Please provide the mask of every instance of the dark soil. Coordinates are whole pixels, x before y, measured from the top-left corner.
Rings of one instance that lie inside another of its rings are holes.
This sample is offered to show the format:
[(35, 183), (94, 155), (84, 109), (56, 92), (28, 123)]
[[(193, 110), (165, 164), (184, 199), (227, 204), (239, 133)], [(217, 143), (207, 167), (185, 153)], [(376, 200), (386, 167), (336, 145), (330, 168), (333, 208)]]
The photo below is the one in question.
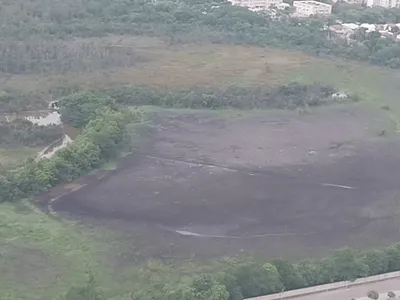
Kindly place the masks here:
[(245, 252), (265, 256), (305, 257), (346, 245), (363, 247), (384, 245), (399, 241), (400, 211), (400, 141), (394, 138), (375, 136), (387, 124), (378, 116), (353, 108), (344, 110), (339, 108), (302, 116), (285, 114), (274, 115), (258, 113), (226, 118), (213, 113), (163, 113), (158, 118), (152, 146), (146, 153), (139, 154), (134, 161), (124, 163), (124, 167), (100, 181), (92, 180), (82, 189), (59, 198), (51, 207), (62, 216), (74, 218), (110, 229), (122, 237), (125, 248), (120, 250), (124, 259), (137, 260), (148, 258), (177, 259), (198, 257), (202, 258), (217, 257)]

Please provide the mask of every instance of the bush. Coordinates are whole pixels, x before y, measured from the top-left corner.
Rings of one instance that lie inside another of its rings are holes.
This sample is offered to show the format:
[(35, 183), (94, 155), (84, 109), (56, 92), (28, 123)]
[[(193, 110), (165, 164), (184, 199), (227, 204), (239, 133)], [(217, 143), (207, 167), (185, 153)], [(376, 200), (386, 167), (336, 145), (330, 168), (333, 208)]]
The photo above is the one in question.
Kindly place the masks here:
[(332, 257), (334, 269), (334, 278), (333, 276), (334, 281), (341, 281), (352, 280), (369, 275), (368, 265), (364, 263), (363, 259), (359, 257), (359, 253), (352, 249), (348, 247), (334, 251)]
[(91, 274), (90, 277), (88, 281), (85, 286), (77, 287), (72, 287), (68, 292), (65, 298), (65, 300), (100, 300), (104, 299), (101, 294), (97, 291), (95, 282), (94, 278)]
[[(146, 300), (240, 300), (247, 298), (281, 292), (302, 287), (307, 287), (330, 282), (343, 278), (347, 280), (355, 274), (372, 275), (371, 273), (365, 274), (348, 270), (353, 266), (357, 270), (366, 261), (367, 253), (359, 252), (349, 248), (344, 248), (335, 251), (330, 255), (318, 261), (302, 261), (296, 264), (280, 259), (274, 260), (272, 264), (263, 262), (251, 257), (231, 258), (225, 259), (206, 273), (191, 279), (186, 277), (180, 282), (156, 282), (130, 295), (129, 299)], [(78, 290), (74, 287), (74, 295), (78, 295), (91, 291), (95, 291), (89, 283), (86, 287)], [(380, 255), (390, 249), (391, 256), (396, 251), (400, 252), (398, 245), (394, 245), (385, 250), (381, 250)], [(379, 293), (373, 290), (367, 293), (368, 298), (375, 300), (379, 299)], [(388, 292), (388, 298), (392, 299), (396, 297), (395, 293)], [(69, 298), (73, 300), (81, 300), (81, 298)], [(330, 272), (334, 276), (326, 276)], [(94, 295), (93, 292), (84, 295)], [(85, 299), (93, 299), (89, 297)]]
[(386, 249), (386, 254), (388, 262), (387, 261), (388, 265), (387, 270), (389, 272), (396, 271), (400, 270), (400, 243), (393, 245)]
[(369, 275), (375, 275), (384, 273), (388, 271), (389, 265), (389, 257), (385, 251), (379, 250), (372, 250), (370, 251), (366, 251), (364, 259), (363, 257), (364, 263), (368, 265), (369, 273)]
[(60, 110), (62, 118), (63, 123), (69, 124), (70, 126), (81, 128), (88, 124), (90, 120), (94, 119), (98, 113), (97, 114), (97, 110), (105, 107), (109, 107), (116, 110), (116, 106), (112, 106), (112, 99), (103, 94), (87, 93), (76, 93), (69, 96), (62, 98), (59, 102)]
[(18, 112), (26, 110), (34, 110), (43, 109), (47, 108), (47, 104), (43, 97), (30, 93), (23, 93), (19, 91), (15, 90), (5, 89), (7, 90), (0, 90), (0, 112), (7, 112), (11, 113)]
[(262, 109), (270, 108), (279, 109), (294, 109), (300, 107), (324, 105), (336, 101), (331, 96), (337, 91), (333, 88), (329, 86), (318, 84), (304, 85), (296, 83), (293, 83), (275, 88), (263, 87), (230, 87), (224, 88), (196, 87), (188, 91), (173, 92), (167, 91), (162, 92), (153, 90), (143, 87), (128, 86), (104, 90), (103, 94), (114, 100), (116, 104), (129, 105), (152, 105), (166, 107), (202, 109), (200, 108), (213, 109), (231, 108), (242, 109), (253, 109), (257, 108)]
[[(350, 248), (345, 248), (334, 251), (332, 254), (320, 260), (307, 260), (294, 264), (282, 259), (275, 260), (270, 263), (261, 262), (250, 257), (239, 259), (230, 259), (222, 267), (226, 274), (231, 274), (228, 281), (226, 280), (218, 281), (226, 286), (229, 292), (233, 291), (237, 297), (237, 291), (232, 288), (234, 286), (239, 287), (243, 298), (253, 297), (263, 295), (284, 291), (334, 282), (352, 280), (362, 277), (374, 275), (389, 271), (387, 262), (392, 261), (392, 269), (396, 266), (397, 260), (400, 256), (400, 247), (398, 243), (386, 249), (363, 252), (358, 252)], [(400, 265), (398, 268), (390, 271), (396, 271), (400, 270)], [(235, 300), (239, 298), (229, 298)]]
[(116, 155), (118, 148), (122, 144), (124, 135), (124, 129), (126, 125), (131, 122), (140, 122), (141, 118), (140, 112), (126, 111), (122, 112), (114, 110), (108, 107), (96, 110), (94, 117), (84, 128), (83, 133), (77, 137), (73, 143), (55, 153), (51, 159), (43, 159), (36, 162), (31, 158), (18, 167), (5, 173), (0, 179), (0, 202), (9, 201), (15, 201), (21, 198), (37, 194), (47, 190), (57, 184), (73, 180), (95, 168), (108, 159)]
[(371, 299), (376, 300), (379, 298), (379, 293), (377, 291), (373, 290), (372, 290), (368, 292), (367, 293), (367, 297)]
[(279, 274), (281, 282), (282, 282), (284, 287), (285, 287), (285, 290), (297, 289), (306, 286), (306, 282), (305, 281), (303, 277), (302, 279), (301, 273), (297, 270), (296, 266), (292, 264), (287, 261), (280, 259), (279, 259), (272, 261), (275, 266)]
[(241, 293), (244, 298), (249, 298), (263, 295), (278, 292), (282, 290), (283, 286), (278, 272), (275, 266), (268, 263), (263, 265), (256, 261), (249, 260), (247, 261), (241, 262), (234, 266), (233, 274), (236, 279), (237, 285), (240, 289)]

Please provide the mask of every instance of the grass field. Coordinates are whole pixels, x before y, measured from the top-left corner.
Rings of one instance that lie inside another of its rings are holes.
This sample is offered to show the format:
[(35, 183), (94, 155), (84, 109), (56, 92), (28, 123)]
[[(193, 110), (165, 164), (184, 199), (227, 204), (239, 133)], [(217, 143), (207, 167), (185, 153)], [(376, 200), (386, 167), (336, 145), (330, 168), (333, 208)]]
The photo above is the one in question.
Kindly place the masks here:
[(18, 299), (55, 299), (54, 296), (66, 292), (71, 285), (78, 285), (87, 280), (87, 270), (94, 270), (97, 264), (96, 255), (100, 250), (89, 236), (84, 235), (77, 226), (71, 223), (57, 221), (49, 217), (28, 204), (20, 203), (15, 205), (7, 204), (0, 204), (0, 263), (2, 271), (0, 275), (0, 288), (1, 298), (5, 300)]
[(41, 149), (41, 148), (28, 147), (24, 147), (22, 148), (12, 149), (4, 148), (0, 148), (0, 166), (4, 168), (8, 168), (13, 166), (19, 163), (25, 159), (30, 157), (34, 157)]
[[(154, 282), (159, 282), (163, 277), (165, 282), (177, 280), (177, 269), (173, 269), (156, 261), (138, 262), (127, 267), (116, 269), (116, 259), (123, 259), (126, 253), (115, 234), (99, 227), (91, 227), (83, 226), (73, 222), (57, 219), (42, 212), (27, 201), (23, 201), (16, 204), (0, 204), (0, 268), (0, 292), (2, 300), (47, 300), (62, 299), (71, 286), (83, 286), (88, 279), (90, 273), (94, 275), (98, 286), (108, 299), (132, 299), (128, 296), (139, 288), (143, 291)], [(189, 263), (181, 270), (182, 274), (194, 272)]]
[[(132, 38), (108, 37), (112, 41), (132, 45), (139, 54), (147, 59), (131, 67), (110, 69), (92, 73), (74, 73), (50, 76), (22, 75), (0, 78), (0, 89), (14, 89), (25, 93), (40, 95), (44, 102), (53, 99), (59, 90), (94, 90), (108, 86), (129, 85), (145, 85), (157, 88), (188, 89), (193, 85), (234, 86), (253, 86), (262, 85), (275, 86), (295, 81), (306, 83), (318, 82), (332, 85), (345, 92), (356, 93), (364, 100), (365, 105), (374, 108), (389, 107), (383, 112), (388, 114), (396, 130), (400, 129), (400, 104), (397, 99), (400, 91), (400, 71), (369, 66), (361, 64), (312, 57), (301, 53), (279, 50), (240, 46), (212, 45), (186, 45), (170, 47), (158, 40), (147, 38)], [(119, 264), (124, 261), (124, 257), (135, 253), (134, 257), (142, 256), (140, 247), (135, 248), (134, 241), (125, 253), (105, 229), (84, 227), (72, 222), (55, 219), (34, 209), (29, 204), (0, 204), (0, 293), (2, 300), (21, 299), (55, 299), (66, 292), (70, 286), (80, 284), (87, 279), (87, 270), (92, 271), (100, 285), (104, 287), (106, 294), (111, 296), (131, 289), (143, 282), (148, 282), (153, 273), (157, 273), (161, 276), (171, 277), (171, 270), (161, 264), (150, 262), (145, 269), (140, 270), (136, 266), (144, 262), (132, 262), (132, 267), (116, 269), (111, 267)], [(7, 164), (14, 162), (8, 151), (0, 151), (0, 163)], [(238, 114), (231, 111), (222, 113), (224, 118), (234, 117), (238, 120)], [(116, 164), (110, 163), (103, 169), (114, 170)], [(164, 239), (160, 238), (164, 246), (168, 244)], [(22, 151), (23, 156), (28, 152)]]
[(144, 85), (161, 88), (178, 89), (187, 89), (195, 85), (230, 86), (246, 86), (265, 85), (274, 86), (294, 81), (305, 83), (319, 82), (332, 85), (347, 92), (356, 93), (364, 99), (379, 106), (388, 105), (391, 109), (389, 113), (399, 127), (396, 115), (400, 113), (400, 105), (396, 98), (400, 90), (398, 83), (400, 76), (400, 71), (362, 64), (348, 61), (318, 58), (301, 53), (282, 50), (253, 47), (226, 45), (191, 45), (169, 46), (159, 39), (150, 38), (107, 37), (108, 43), (118, 45), (131, 46), (139, 56), (145, 58), (133, 66), (122, 68), (115, 68), (89, 73), (74, 73), (48, 76), (24, 75), (8, 76), (0, 80), (0, 88), (5, 89), (18, 90), (33, 95), (39, 95), (43, 101), (49, 101), (58, 95), (61, 91), (94, 90), (108, 86), (131, 85)]

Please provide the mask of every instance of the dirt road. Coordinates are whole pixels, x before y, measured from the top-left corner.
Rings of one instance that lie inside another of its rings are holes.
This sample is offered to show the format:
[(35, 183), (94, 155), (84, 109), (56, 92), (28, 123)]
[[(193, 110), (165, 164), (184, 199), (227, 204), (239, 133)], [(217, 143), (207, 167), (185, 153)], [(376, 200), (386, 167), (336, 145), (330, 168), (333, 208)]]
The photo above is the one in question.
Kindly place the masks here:
[[(380, 294), (379, 299), (383, 300), (390, 299), (387, 295), (388, 291), (393, 291), (396, 295), (400, 295), (400, 289), (399, 291), (400, 281), (399, 277), (394, 279), (388, 280), (366, 284), (363, 285), (351, 286), (346, 289), (346, 288), (330, 291), (312, 294), (296, 297), (290, 299), (303, 300), (348, 300), (352, 299), (363, 300), (368, 300), (370, 299), (366, 296), (369, 291), (374, 290)], [(267, 295), (269, 296), (263, 296), (250, 299), (252, 300), (269, 300), (276, 297), (272, 295)], [(286, 293), (283, 293), (279, 295), (285, 300)], [(290, 293), (294, 294), (295, 290)], [(302, 290), (297, 290), (300, 292)]]

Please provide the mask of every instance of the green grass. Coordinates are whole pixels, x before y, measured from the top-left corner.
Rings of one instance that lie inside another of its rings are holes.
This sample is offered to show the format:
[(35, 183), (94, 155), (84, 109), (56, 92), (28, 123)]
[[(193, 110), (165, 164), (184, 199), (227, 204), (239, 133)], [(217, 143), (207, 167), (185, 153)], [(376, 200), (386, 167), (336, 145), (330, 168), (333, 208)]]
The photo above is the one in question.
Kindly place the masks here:
[(400, 71), (379, 67), (348, 62), (336, 62), (327, 60), (325, 61), (316, 61), (304, 66), (293, 72), (287, 77), (287, 81), (296, 81), (302, 83), (320, 82), (330, 84), (337, 88), (349, 93), (353, 93), (359, 95), (366, 104), (376, 109), (380, 109), (384, 106), (388, 106), (390, 110), (386, 110), (388, 117), (394, 124), (396, 131), (400, 132), (400, 102), (397, 100), (400, 93), (400, 84), (398, 84), (400, 77)]
[(117, 165), (116, 161), (112, 160), (114, 161), (110, 161), (104, 164), (101, 168), (102, 170), (107, 171), (112, 171), (117, 169)]
[[(0, 300), (50, 300), (61, 299), (66, 294), (70, 287), (84, 285), (89, 277), (89, 272), (94, 275), (98, 286), (107, 299), (129, 299), (130, 293), (140, 291), (144, 292), (152, 290), (152, 284), (162, 282), (177, 283), (185, 280), (186, 276), (194, 273), (201, 269), (189, 263), (185, 263), (182, 267), (176, 266), (172, 267), (155, 260), (126, 264), (126, 251), (133, 250), (135, 243), (129, 242), (129, 250), (123, 237), (99, 227), (93, 228), (69, 221), (58, 220), (51, 216), (46, 215), (27, 201), (23, 201), (16, 204), (0, 203)], [(122, 267), (121, 260), (125, 262)]]
[(30, 157), (36, 157), (36, 156), (42, 149), (43, 148), (21, 147), (19, 148), (0, 148), (0, 166), (8, 168), (18, 164), (22, 161)]
[(104, 282), (107, 278), (105, 265), (101, 262), (100, 255), (108, 247), (106, 242), (100, 244), (96, 239), (102, 234), (86, 230), (72, 222), (64, 221), (58, 221), (46, 215), (26, 202), (17, 204), (0, 204), (0, 294), (2, 300), (30, 299), (51, 300), (65, 294), (72, 285), (79, 285), (87, 280), (87, 271), (92, 271), (100, 282)]

